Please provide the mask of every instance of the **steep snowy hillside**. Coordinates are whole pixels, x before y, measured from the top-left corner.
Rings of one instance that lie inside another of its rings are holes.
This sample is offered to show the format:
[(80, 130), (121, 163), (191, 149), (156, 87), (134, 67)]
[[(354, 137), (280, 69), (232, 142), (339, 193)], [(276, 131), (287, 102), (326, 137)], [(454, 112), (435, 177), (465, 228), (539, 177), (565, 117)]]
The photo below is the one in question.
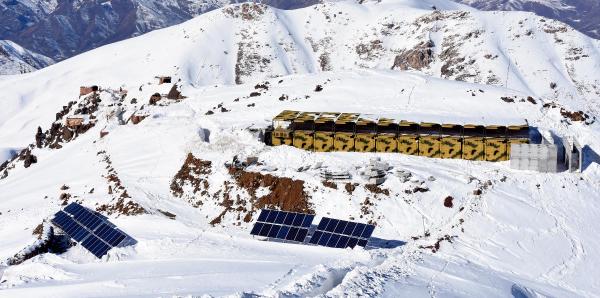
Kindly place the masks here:
[[(0, 2), (0, 39), (7, 39), (12, 40), (28, 48), (53, 58), (58, 61), (97, 47), (183, 22), (201, 14), (224, 6), (230, 3), (245, 2), (233, 0), (176, 0), (172, 1), (152, 0), (129, 0), (107, 1), (102, 0), (84, 1), (58, 0), (13, 0)], [(318, 2), (318, 0), (268, 0), (260, 2), (285, 9), (291, 9), (308, 6)]]
[(14, 74), (18, 74), (30, 72), (40, 68), (42, 68), (54, 63), (52, 59), (25, 49), (11, 41), (4, 40), (0, 40), (0, 75)]
[[(600, 188), (600, 136), (598, 89), (599, 44), (561, 24), (524, 13), (489, 13), (473, 11), (431, 11), (431, 4), (442, 10), (464, 7), (447, 1), (388, 0), (382, 1), (330, 3), (293, 11), (278, 10), (261, 5), (228, 6), (185, 23), (85, 53), (33, 73), (0, 77), (1, 102), (0, 117), (0, 156), (11, 160), (0, 164), (0, 296), (12, 297), (177, 296), (282, 297), (313, 296), (336, 297), (594, 297), (600, 294), (598, 241), (600, 208), (596, 202)], [(387, 116), (413, 116), (474, 122), (505, 118), (523, 118), (542, 132), (575, 137), (587, 147), (583, 173), (544, 174), (510, 169), (507, 162), (492, 163), (375, 153), (313, 153), (287, 146), (267, 147), (259, 139), (256, 129), (266, 128), (273, 116), (284, 110), (359, 112)], [(44, 253), (22, 262), (14, 255), (36, 241), (42, 221), (74, 200), (101, 213), (138, 241), (134, 246), (114, 249), (99, 260), (78, 245), (61, 254)], [(267, 241), (248, 235), (259, 209), (265, 206), (316, 214), (316, 222), (325, 215), (378, 225), (368, 249), (345, 250)], [(375, 187), (359, 175), (373, 157), (390, 164), (385, 183)], [(323, 181), (319, 175), (322, 168), (351, 173), (351, 180), (340, 182)], [(260, 162), (243, 169), (231, 169), (224, 166), (236, 156), (241, 160), (254, 155)], [(65, 119), (85, 113), (84, 123), (68, 128)], [(100, 91), (80, 96), (80, 86), (99, 86)], [(156, 76), (172, 75), (173, 84), (160, 84)]]
[(600, 13), (600, 2), (593, 0), (497, 0), (454, 0), (457, 2), (467, 4), (482, 10), (530, 11), (545, 17), (552, 18), (566, 23), (572, 26), (578, 30), (596, 39), (600, 39), (600, 19), (597, 17)]
[[(27, 87), (15, 83), (23, 78), (4, 79), (0, 84), (6, 92), (4, 109), (0, 110), (0, 125), (7, 125), (0, 135), (20, 129), (24, 122), (29, 132), (54, 119), (52, 115), (37, 114), (36, 106), (43, 102), (58, 110), (80, 85), (93, 84), (119, 86), (131, 79), (149, 81), (157, 75), (175, 75), (193, 86), (242, 83), (251, 80), (300, 73), (371, 68), (415, 71), (440, 78), (507, 87), (524, 93), (546, 103), (560, 101), (565, 110), (597, 115), (600, 107), (600, 42), (589, 38), (558, 22), (541, 18), (529, 13), (460, 11), (432, 11), (429, 6), (434, 5), (441, 9), (451, 9), (465, 7), (446, 1), (393, 0), (381, 2), (368, 2), (363, 5), (346, 2), (323, 4), (304, 9), (287, 11), (273, 9), (263, 5), (228, 7), (174, 27), (156, 31), (135, 39), (110, 45), (92, 53), (80, 55), (48, 71), (52, 73), (77, 73), (82, 77), (95, 73), (87, 82), (81, 79), (66, 81), (68, 88), (48, 82), (59, 78), (50, 78), (43, 72), (28, 77), (34, 85), (46, 87), (40, 89), (24, 91)], [(34, 117), (25, 119), (15, 112), (24, 108)], [(22, 146), (22, 140), (5, 146)], [(548, 104), (547, 111), (558, 111)]]

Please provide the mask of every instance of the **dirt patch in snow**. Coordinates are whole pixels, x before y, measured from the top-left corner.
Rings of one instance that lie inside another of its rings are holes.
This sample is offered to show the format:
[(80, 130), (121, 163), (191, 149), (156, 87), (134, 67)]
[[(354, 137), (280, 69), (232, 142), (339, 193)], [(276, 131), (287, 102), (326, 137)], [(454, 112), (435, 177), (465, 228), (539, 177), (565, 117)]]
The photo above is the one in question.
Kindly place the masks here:
[(444, 199), (444, 206), (448, 208), (453, 208), (453, 199), (455, 199), (451, 196), (449, 196)]
[(106, 164), (107, 173), (103, 177), (107, 180), (108, 188), (108, 193), (114, 197), (111, 202), (107, 204), (103, 204), (96, 208), (96, 211), (111, 215), (112, 214), (118, 214), (130, 216), (144, 214), (148, 212), (145, 209), (137, 203), (132, 201), (131, 198), (113, 166), (109, 156), (105, 151), (101, 151), (97, 154), (101, 159), (102, 163)]
[(384, 194), (382, 195), (388, 196), (390, 195), (390, 191), (387, 189), (380, 188), (380, 187), (374, 184), (366, 184), (364, 188), (375, 194)]
[(325, 181), (322, 181), (323, 186), (333, 189), (338, 189), (337, 184), (335, 182), (327, 180), (323, 180)]
[[(238, 169), (230, 168), (230, 174), (235, 180), (238, 187), (245, 189), (251, 196), (253, 203), (253, 207), (257, 209), (266, 208), (274, 208), (289, 211), (315, 214), (309, 201), (309, 196), (304, 187), (304, 181), (291, 179), (286, 177), (278, 177), (268, 174), (264, 175), (256, 172), (250, 172)], [(261, 186), (266, 188), (271, 192), (261, 197), (257, 197), (256, 192)]]
[(191, 187), (192, 192), (195, 193), (201, 192), (202, 196), (208, 194), (209, 183), (205, 176), (212, 174), (212, 163), (213, 162), (199, 159), (193, 156), (193, 154), (189, 153), (181, 168), (172, 180), (170, 188), (172, 193), (175, 197), (181, 198), (185, 196), (185, 187)]

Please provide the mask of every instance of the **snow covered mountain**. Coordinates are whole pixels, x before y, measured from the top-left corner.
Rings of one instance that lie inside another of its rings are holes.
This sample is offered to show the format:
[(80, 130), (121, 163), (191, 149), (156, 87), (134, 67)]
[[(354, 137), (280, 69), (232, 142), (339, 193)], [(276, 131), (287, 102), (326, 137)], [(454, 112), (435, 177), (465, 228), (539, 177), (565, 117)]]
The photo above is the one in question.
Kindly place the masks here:
[[(26, 47), (59, 61), (96, 47), (183, 22), (203, 13), (237, 1), (231, 0), (175, 0), (171, 1), (153, 0), (116, 0), (112, 1), (96, 0), (89, 1), (53, 0), (11, 0), (0, 2), (0, 39), (7, 39), (12, 40)], [(315, 0), (268, 0), (262, 2), (282, 8), (289, 9), (307, 6), (318, 2)]]
[(572, 26), (576, 29), (596, 39), (600, 39), (600, 20), (597, 15), (600, 15), (600, 2), (595, 0), (499, 0), (454, 0), (461, 3), (467, 4), (482, 10), (528, 11), (546, 17), (558, 20), (566, 23)]
[[(62, 254), (43, 253), (19, 264), (0, 267), (0, 296), (143, 296), (202, 295), (239, 297), (342, 296), (408, 297), (595, 297), (600, 291), (597, 262), (600, 207), (595, 203), (600, 186), (599, 75), (600, 43), (559, 22), (520, 12), (482, 12), (445, 0), (386, 0), (378, 1), (328, 3), (291, 11), (250, 4), (227, 6), (175, 26), (102, 47), (32, 73), (0, 77), (0, 154), (11, 161), (0, 163), (0, 260), (9, 259), (36, 240), (40, 223), (69, 202), (76, 201), (103, 214), (138, 241), (135, 246), (110, 250), (109, 255), (99, 260), (77, 245)], [(587, 147), (583, 173), (543, 174), (509, 169), (507, 162), (496, 163), (435, 159), (396, 154), (312, 153), (285, 146), (269, 147), (260, 142), (253, 129), (264, 128), (283, 109), (371, 113), (377, 115), (418, 114), (459, 119), (526, 118), (533, 127), (559, 135), (574, 136)], [(263, 241), (248, 236), (258, 209), (266, 205), (296, 211), (378, 224), (370, 249), (345, 250)], [(359, 175), (374, 156), (391, 165), (386, 183), (373, 187)], [(352, 174), (350, 181), (328, 183), (319, 178), (320, 167)], [(259, 163), (244, 169), (230, 170), (223, 165), (234, 158), (258, 157)], [(85, 113), (87, 123), (68, 129), (66, 118)], [(80, 96), (80, 86), (99, 85), (99, 93)], [(159, 84), (155, 76), (171, 75), (174, 84)]]
[(26, 73), (42, 68), (54, 63), (52, 59), (25, 49), (11, 41), (4, 40), (0, 40), (0, 75)]

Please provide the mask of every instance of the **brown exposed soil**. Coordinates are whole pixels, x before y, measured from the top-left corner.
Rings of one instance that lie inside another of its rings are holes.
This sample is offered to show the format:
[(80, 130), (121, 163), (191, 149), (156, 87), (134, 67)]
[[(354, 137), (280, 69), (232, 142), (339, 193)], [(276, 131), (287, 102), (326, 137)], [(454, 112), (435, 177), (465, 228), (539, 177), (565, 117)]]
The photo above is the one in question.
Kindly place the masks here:
[(385, 194), (383, 195), (389, 196), (390, 193), (388, 189), (384, 189), (374, 184), (366, 184), (364, 188), (375, 194)]
[[(287, 211), (315, 214), (309, 201), (309, 196), (304, 187), (304, 181), (283, 177), (278, 177), (268, 174), (264, 175), (260, 173), (243, 171), (239, 169), (231, 168), (230, 173), (235, 180), (238, 187), (242, 188), (248, 191), (253, 201), (253, 205), (256, 209), (265, 208), (275, 208)], [(265, 187), (269, 189), (270, 193), (259, 198), (256, 197), (256, 191), (261, 187)]]
[(425, 246), (420, 246), (420, 248), (425, 249), (431, 249), (432, 252), (435, 253), (439, 250), (442, 242), (445, 241), (452, 243), (452, 237), (448, 235), (446, 235), (442, 237), (437, 239), (437, 240), (433, 245)]
[(453, 199), (455, 199), (451, 196), (449, 196), (444, 199), (444, 206), (448, 208), (453, 208)]
[(508, 97), (501, 97), (501, 99), (505, 102), (509, 103), (513, 103), (516, 101), (512, 98)]
[(354, 193), (353, 192), (356, 188), (357, 184), (354, 184), (349, 182), (345, 184), (345, 190), (350, 194)]
[(173, 84), (173, 85), (168, 94), (167, 95), (167, 99), (176, 100), (181, 100), (186, 98), (186, 97), (182, 95), (178, 88), (177, 84)]
[(327, 180), (323, 180), (325, 181), (322, 181), (323, 186), (333, 189), (337, 189), (338, 188), (336, 183), (332, 181)]
[(572, 121), (579, 122), (586, 121), (589, 117), (589, 115), (588, 115), (582, 111), (572, 112), (567, 110), (563, 108), (562, 107), (560, 112), (562, 116)]
[(102, 163), (106, 164), (107, 173), (103, 177), (107, 180), (108, 188), (108, 193), (113, 196), (113, 198), (110, 203), (100, 205), (95, 210), (107, 214), (120, 214), (129, 216), (132, 215), (138, 215), (148, 213), (145, 209), (137, 203), (132, 201), (130, 196), (127, 191), (113, 166), (109, 156), (105, 151), (101, 151), (97, 153), (101, 160)]
[(183, 186), (188, 185), (192, 187), (192, 192), (195, 193), (202, 191), (207, 192), (209, 185), (207, 180), (205, 179), (206, 175), (210, 175), (212, 171), (212, 162), (199, 159), (193, 156), (193, 154), (189, 153), (181, 168), (172, 180), (170, 188), (173, 195), (181, 198), (184, 194)]

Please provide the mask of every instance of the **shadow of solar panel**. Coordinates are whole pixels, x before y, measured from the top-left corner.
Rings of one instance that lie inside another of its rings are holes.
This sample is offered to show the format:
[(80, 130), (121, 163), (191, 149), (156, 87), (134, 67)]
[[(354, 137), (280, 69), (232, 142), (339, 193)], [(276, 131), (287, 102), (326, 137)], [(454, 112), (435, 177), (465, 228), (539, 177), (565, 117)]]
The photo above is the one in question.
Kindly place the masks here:
[(341, 248), (360, 246), (365, 247), (375, 228), (373, 225), (359, 223), (323, 217), (318, 225), (316, 230), (309, 242), (313, 244), (330, 247)]

